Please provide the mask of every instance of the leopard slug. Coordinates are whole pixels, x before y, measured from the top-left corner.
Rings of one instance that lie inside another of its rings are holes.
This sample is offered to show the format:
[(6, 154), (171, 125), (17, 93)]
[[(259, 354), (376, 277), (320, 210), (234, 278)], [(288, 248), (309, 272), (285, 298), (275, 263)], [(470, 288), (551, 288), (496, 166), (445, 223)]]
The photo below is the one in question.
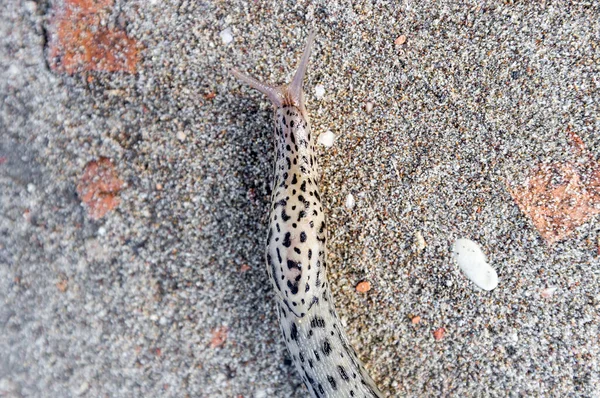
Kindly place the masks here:
[(233, 75), (250, 86), (268, 96), (275, 108), (275, 126), (276, 157), (267, 242), (266, 255), (267, 272), (276, 292), (281, 331), (290, 354), (296, 367), (312, 397), (382, 397), (381, 393), (351, 347), (335, 308), (326, 273), (327, 261), (326, 243), (327, 237), (326, 223), (319, 191), (317, 165), (315, 155), (314, 136), (311, 132), (302, 87), (315, 35), (310, 33), (301, 61), (290, 85), (277, 86), (261, 82), (232, 69)]

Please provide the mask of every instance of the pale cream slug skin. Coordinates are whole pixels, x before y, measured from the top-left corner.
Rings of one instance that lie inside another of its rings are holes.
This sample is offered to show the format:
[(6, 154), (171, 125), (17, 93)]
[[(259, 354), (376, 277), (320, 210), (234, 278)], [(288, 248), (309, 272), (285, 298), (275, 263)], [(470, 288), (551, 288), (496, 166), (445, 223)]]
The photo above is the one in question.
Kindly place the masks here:
[(309, 36), (300, 64), (290, 85), (276, 86), (261, 82), (234, 69), (232, 73), (239, 79), (268, 96), (275, 108), (275, 125), (276, 159), (266, 256), (267, 271), (276, 292), (282, 333), (292, 359), (312, 397), (381, 397), (379, 390), (350, 345), (337, 314), (327, 280), (326, 248), (327, 232), (325, 218), (318, 186), (317, 163), (314, 151), (315, 137), (311, 132), (303, 94), (302, 86), (315, 36), (313, 32)]

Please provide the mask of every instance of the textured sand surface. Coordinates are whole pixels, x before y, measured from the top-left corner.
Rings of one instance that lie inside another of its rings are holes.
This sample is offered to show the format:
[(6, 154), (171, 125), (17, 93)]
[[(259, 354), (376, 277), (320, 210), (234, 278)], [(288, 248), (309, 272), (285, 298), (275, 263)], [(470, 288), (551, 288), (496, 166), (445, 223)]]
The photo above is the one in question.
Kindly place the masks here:
[[(600, 5), (590, 2), (567, 6), (562, 2), (348, 2), (109, 1), (6, 1), (0, 12), (0, 397), (305, 397), (307, 393), (284, 350), (263, 259), (273, 154), (271, 107), (267, 99), (241, 85), (227, 72), (234, 66), (266, 81), (283, 82), (291, 77), (311, 27), (318, 33), (305, 87), (313, 131), (336, 134), (332, 148), (319, 147), (322, 191), (330, 228), (330, 280), (339, 311), (354, 346), (386, 396), (600, 396), (600, 215), (600, 168), (594, 169), (600, 155)], [(88, 162), (108, 157), (124, 186), (109, 202), (105, 216), (94, 220), (79, 188)], [(464, 277), (452, 259), (451, 246), (458, 237), (478, 241), (499, 277), (499, 286), (489, 293), (478, 289)], [(86, 28), (71, 23), (75, 6), (96, 36), (125, 54), (125, 58), (89, 59), (68, 33)], [(548, 192), (532, 189), (540, 164), (550, 164)], [(355, 291), (360, 281), (371, 283), (368, 293)], [(540, 217), (548, 221), (551, 231), (539, 232)], [(345, 206), (348, 193), (356, 199), (353, 209)], [(541, 204), (547, 213), (541, 217), (532, 206)]]

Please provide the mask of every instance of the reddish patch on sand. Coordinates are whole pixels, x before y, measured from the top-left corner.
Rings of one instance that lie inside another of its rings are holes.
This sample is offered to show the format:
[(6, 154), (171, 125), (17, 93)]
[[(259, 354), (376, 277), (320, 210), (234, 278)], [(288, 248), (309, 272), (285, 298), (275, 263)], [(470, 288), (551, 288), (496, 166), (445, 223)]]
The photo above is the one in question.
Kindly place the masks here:
[(600, 213), (600, 166), (586, 150), (583, 140), (568, 128), (567, 132), (573, 150), (576, 155), (587, 158), (584, 162), (575, 164), (571, 163), (563, 164), (556, 163), (550, 164), (545, 163), (538, 166), (523, 185), (512, 189), (508, 187), (510, 193), (521, 210), (528, 216), (547, 244), (551, 245), (563, 239), (594, 215)]
[(77, 192), (83, 203), (87, 204), (89, 216), (96, 221), (101, 218), (107, 213), (117, 207), (119, 203), (118, 193), (123, 186), (123, 181), (119, 178), (111, 161), (107, 158), (101, 158), (96, 161), (92, 161), (87, 164), (83, 174), (77, 187)]
[(139, 51), (136, 41), (128, 36), (124, 30), (117, 28), (109, 28), (108, 20), (114, 0), (64, 0), (64, 7), (55, 7), (50, 26), (50, 37), (48, 49), (48, 62), (53, 71), (73, 74), (87, 71), (122, 72), (135, 73), (139, 57)]

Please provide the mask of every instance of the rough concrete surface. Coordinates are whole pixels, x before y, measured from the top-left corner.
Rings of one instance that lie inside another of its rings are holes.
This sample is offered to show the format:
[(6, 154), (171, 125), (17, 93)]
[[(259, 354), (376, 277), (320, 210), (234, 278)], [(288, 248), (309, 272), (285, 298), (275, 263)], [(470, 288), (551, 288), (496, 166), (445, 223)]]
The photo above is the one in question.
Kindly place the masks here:
[[(0, 15), (0, 397), (303, 397), (307, 395), (280, 339), (271, 287), (262, 263), (273, 156), (271, 106), (266, 98), (238, 83), (228, 72), (233, 66), (267, 81), (284, 82), (292, 75), (311, 27), (318, 35), (305, 86), (308, 108), (315, 133), (332, 132), (337, 136), (332, 148), (319, 147), (321, 183), (329, 225), (330, 285), (352, 343), (386, 396), (562, 396), (600, 397), (600, 206), (600, 7), (597, 2), (509, 1), (505, 2), (393, 1), (324, 2), (87, 0), (25, 1), (5, 0)], [(500, 277), (497, 289), (480, 291), (464, 277), (452, 259), (450, 247), (458, 237), (477, 240)], [(108, 157), (123, 187), (98, 193), (108, 206), (96, 214), (80, 189), (87, 164)], [(365, 294), (355, 289), (364, 280), (372, 286)], [(344, 205), (350, 192), (357, 202), (351, 210)], [(313, 88), (320, 84), (326, 89), (319, 100)]]

